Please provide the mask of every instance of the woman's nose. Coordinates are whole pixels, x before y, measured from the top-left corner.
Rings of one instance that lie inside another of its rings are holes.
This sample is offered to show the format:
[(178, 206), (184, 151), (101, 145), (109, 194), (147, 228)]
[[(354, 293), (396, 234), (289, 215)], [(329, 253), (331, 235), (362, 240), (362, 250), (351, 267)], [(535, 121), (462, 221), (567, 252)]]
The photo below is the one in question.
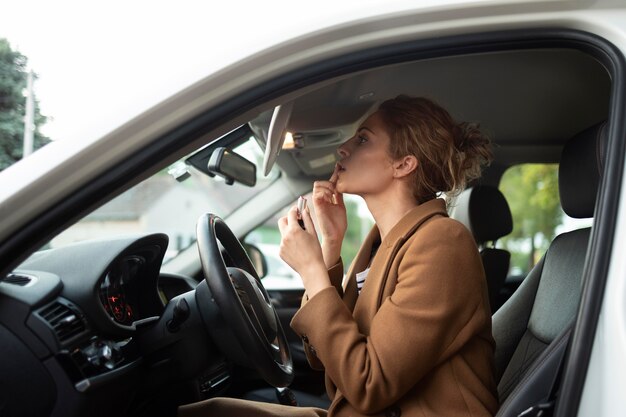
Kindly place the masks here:
[(348, 149), (347, 151), (346, 143), (343, 144), (337, 148), (337, 152), (341, 158), (344, 158), (348, 156), (349, 154)]

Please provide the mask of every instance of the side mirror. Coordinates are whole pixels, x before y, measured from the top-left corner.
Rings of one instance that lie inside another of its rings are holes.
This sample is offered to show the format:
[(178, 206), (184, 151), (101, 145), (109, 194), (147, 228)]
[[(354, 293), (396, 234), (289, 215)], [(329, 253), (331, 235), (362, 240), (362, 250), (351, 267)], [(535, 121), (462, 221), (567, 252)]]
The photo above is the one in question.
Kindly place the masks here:
[(215, 149), (209, 159), (208, 166), (208, 170), (211, 174), (218, 175), (224, 178), (227, 184), (232, 185), (235, 181), (251, 187), (256, 184), (256, 165), (246, 159), (228, 148), (221, 147)]
[(260, 279), (266, 276), (268, 272), (268, 267), (266, 259), (263, 253), (255, 246), (251, 244), (245, 242), (242, 244), (259, 276)]

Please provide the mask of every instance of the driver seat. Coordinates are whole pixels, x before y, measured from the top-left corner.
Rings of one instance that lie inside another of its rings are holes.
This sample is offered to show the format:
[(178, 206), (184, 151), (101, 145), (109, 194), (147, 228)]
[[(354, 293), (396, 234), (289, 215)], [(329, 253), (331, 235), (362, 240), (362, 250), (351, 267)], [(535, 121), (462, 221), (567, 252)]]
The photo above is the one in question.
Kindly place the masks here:
[[(515, 293), (493, 316), (493, 335), (496, 342), (496, 374), (501, 407), (496, 416), (516, 416), (533, 406), (551, 402), (559, 377), (560, 369), (569, 341), (571, 330), (579, 303), (582, 286), (582, 274), (588, 246), (591, 227), (558, 235), (550, 245), (545, 255), (532, 270)], [(579, 218), (593, 217), (597, 191), (601, 180), (606, 147), (606, 122), (587, 129), (569, 140), (564, 147), (559, 168), (559, 187), (562, 208), (570, 217)]]

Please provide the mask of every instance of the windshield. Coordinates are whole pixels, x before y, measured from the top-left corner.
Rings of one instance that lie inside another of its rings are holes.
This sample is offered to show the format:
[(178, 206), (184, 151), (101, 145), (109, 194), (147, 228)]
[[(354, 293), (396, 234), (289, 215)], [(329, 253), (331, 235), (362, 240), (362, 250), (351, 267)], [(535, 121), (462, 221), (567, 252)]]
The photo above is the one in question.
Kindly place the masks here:
[[(257, 183), (253, 188), (237, 183), (228, 186), (220, 176), (211, 177), (188, 165), (189, 177), (180, 182), (168, 173), (169, 168), (164, 169), (128, 190), (91, 213), (52, 239), (44, 249), (54, 248), (76, 242), (95, 238), (100, 239), (124, 235), (158, 232), (167, 234), (170, 240), (165, 260), (169, 260), (174, 257), (182, 250), (195, 243), (195, 224), (200, 215), (209, 212), (225, 218), (246, 201), (273, 182), (280, 175), (276, 165), (267, 177), (263, 176), (259, 167), (262, 166), (263, 152), (254, 137), (250, 138), (233, 149), (239, 154), (257, 165)], [(174, 165), (185, 164), (183, 159)]]

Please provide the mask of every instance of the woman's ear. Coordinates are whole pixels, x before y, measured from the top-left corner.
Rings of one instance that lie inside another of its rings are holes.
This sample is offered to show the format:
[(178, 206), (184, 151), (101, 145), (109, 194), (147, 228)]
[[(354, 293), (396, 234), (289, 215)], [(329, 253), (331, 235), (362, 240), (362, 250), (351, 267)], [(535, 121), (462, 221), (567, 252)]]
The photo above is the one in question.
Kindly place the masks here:
[(418, 167), (418, 162), (417, 158), (413, 155), (407, 155), (394, 162), (394, 178), (401, 178), (407, 176), (417, 169), (417, 165)]

